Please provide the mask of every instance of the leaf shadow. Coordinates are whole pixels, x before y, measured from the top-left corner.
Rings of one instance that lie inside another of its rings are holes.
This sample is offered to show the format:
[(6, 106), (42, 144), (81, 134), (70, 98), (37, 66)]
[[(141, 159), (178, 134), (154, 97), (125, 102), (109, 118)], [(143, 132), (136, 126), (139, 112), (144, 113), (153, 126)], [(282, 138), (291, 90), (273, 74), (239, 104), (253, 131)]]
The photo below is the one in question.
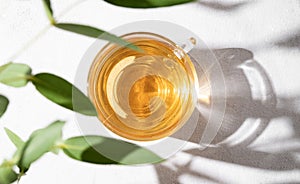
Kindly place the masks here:
[(247, 1), (241, 2), (239, 2), (231, 4), (226, 4), (219, 1), (198, 1), (198, 4), (204, 7), (215, 10), (222, 11), (233, 11), (237, 10), (246, 5), (250, 3), (251, 2), (245, 2)]
[(187, 150), (186, 153), (215, 160), (241, 165), (251, 167), (269, 170), (275, 170), (280, 171), (287, 170), (300, 169), (300, 163), (295, 162), (293, 155), (289, 152), (278, 153), (272, 154), (274, 153), (268, 153), (260, 151), (255, 151), (248, 148), (242, 148), (238, 147), (234, 148), (230, 147), (222, 147), (218, 148), (208, 148), (200, 152), (199, 149), (195, 149)]
[(187, 173), (188, 174), (193, 176), (197, 178), (206, 179), (204, 180), (211, 181), (216, 183), (220, 183), (222, 182), (218, 180), (207, 175), (203, 173), (198, 173), (189, 168), (191, 167), (190, 166), (192, 161), (189, 162), (183, 166), (176, 166), (178, 170), (175, 171), (163, 165), (156, 165), (154, 166), (157, 173), (164, 173), (162, 174), (158, 174), (158, 179), (160, 182), (161, 183), (170, 183), (175, 184), (180, 183), (179, 178), (181, 176)]
[[(295, 103), (300, 102), (300, 96), (292, 97), (278, 97), (274, 91), (272, 82), (263, 67), (255, 60), (252, 52), (242, 48), (226, 48), (212, 50), (220, 63), (225, 76), (226, 92), (226, 108), (223, 122), (216, 137), (211, 144), (219, 144), (219, 147), (208, 147), (204, 150), (194, 149), (183, 151), (193, 157), (201, 157), (219, 161), (248, 167), (281, 172), (289, 170), (300, 169), (300, 164), (293, 155), (295, 153), (300, 153), (300, 148), (289, 148), (275, 153), (253, 150), (249, 145), (255, 141), (265, 130), (268, 126), (271, 119), (279, 117), (288, 117), (293, 122), (292, 126), (294, 134), (293, 138), (300, 139), (300, 113), (296, 112)], [(236, 144), (230, 144), (229, 138), (238, 132), (249, 118), (259, 120), (259, 124), (253, 133), (249, 134), (247, 138), (240, 141)], [(172, 178), (167, 178), (165, 166), (157, 165), (155, 167), (160, 183), (179, 183), (178, 179), (183, 172), (176, 172), (171, 175)], [(195, 143), (199, 143), (203, 133), (207, 124), (207, 119), (202, 115), (200, 115), (197, 126), (189, 141)], [(253, 83), (253, 78), (249, 77), (243, 67), (246, 65), (253, 72), (259, 75), (259, 79), (264, 83)], [(265, 88), (264, 100), (255, 98), (255, 93), (259, 90), (253, 88)], [(198, 176), (213, 182), (219, 183), (216, 178), (208, 177), (202, 173), (198, 173)], [(191, 172), (187, 166), (178, 166), (177, 170), (182, 170), (188, 173)], [(205, 49), (197, 51), (205, 57)]]
[(295, 48), (300, 49), (300, 30), (299, 30), (294, 33), (292, 33), (288, 36), (274, 43), (274, 45), (281, 47), (290, 48)]

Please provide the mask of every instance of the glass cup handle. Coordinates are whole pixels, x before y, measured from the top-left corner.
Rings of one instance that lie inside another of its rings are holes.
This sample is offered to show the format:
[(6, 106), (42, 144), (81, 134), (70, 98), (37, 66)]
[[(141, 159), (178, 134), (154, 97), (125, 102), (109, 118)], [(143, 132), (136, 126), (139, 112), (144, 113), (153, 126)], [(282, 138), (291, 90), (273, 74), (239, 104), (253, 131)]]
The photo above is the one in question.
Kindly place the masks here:
[(181, 45), (181, 47), (184, 51), (186, 54), (194, 48), (197, 43), (196, 44), (196, 39), (192, 37), (191, 36), (188, 40), (187, 39), (183, 45)]

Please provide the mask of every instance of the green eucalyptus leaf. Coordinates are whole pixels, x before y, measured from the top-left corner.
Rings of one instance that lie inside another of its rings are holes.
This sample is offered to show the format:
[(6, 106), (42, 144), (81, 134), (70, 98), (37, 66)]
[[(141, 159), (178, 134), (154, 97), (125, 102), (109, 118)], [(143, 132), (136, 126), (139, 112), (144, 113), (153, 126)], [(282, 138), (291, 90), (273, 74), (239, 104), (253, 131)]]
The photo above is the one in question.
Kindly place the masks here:
[(18, 175), (17, 174), (13, 169), (11, 165), (4, 163), (0, 166), (0, 184), (8, 184), (12, 183), (18, 179)]
[(70, 157), (77, 160), (97, 164), (119, 164), (132, 165), (137, 164), (156, 163), (164, 160), (154, 153), (144, 148), (134, 144), (115, 139), (99, 136), (81, 136), (77, 137), (70, 138), (65, 141), (65, 146), (63, 149), (64, 153)]
[[(98, 115), (93, 105), (87, 96), (84, 95), (80, 90), (64, 79), (61, 78), (55, 75), (47, 73), (41, 73), (32, 77), (31, 81), (35, 86), (38, 91), (47, 98), (57, 104), (66, 108), (86, 115), (94, 116)], [(72, 103), (76, 100), (76, 106)]]
[(103, 0), (105, 1), (112, 4), (119, 6), (125, 7), (136, 8), (148, 8), (163, 7), (175, 5), (191, 2), (196, 0), (137, 0)]
[(9, 101), (5, 96), (1, 95), (0, 96), (0, 117), (2, 117), (2, 116), (5, 112), (9, 103)]
[(53, 24), (55, 23), (55, 21), (53, 17), (53, 11), (52, 9), (50, 0), (42, 0), (43, 2), (44, 8), (47, 16), (50, 22)]
[(10, 63), (0, 66), (0, 82), (7, 85), (15, 87), (21, 87), (26, 85), (28, 81), (28, 79), (31, 74), (31, 69), (28, 65), (24, 64), (14, 63)]
[(38, 159), (43, 155), (48, 152), (52, 150), (52, 149), (56, 144), (56, 143), (62, 139), (62, 127), (64, 126), (65, 122), (61, 121), (56, 121), (51, 124), (45, 128), (34, 131), (29, 138), (25, 143), (20, 154), (20, 158), (17, 164), (21, 171), (22, 172), (26, 172), (29, 168), (32, 163)]
[(140, 48), (131, 43), (127, 42), (127, 41), (122, 39), (117, 36), (102, 30), (90, 26), (84, 25), (75, 24), (67, 23), (58, 23), (53, 26), (55, 26), (61, 29), (79, 34), (80, 34), (91, 37), (109, 41), (117, 44), (123, 46), (125, 46), (134, 50), (141, 51)]
[(4, 128), (7, 135), (14, 145), (15, 145), (17, 149), (21, 149), (24, 144), (24, 141), (16, 134), (7, 128)]

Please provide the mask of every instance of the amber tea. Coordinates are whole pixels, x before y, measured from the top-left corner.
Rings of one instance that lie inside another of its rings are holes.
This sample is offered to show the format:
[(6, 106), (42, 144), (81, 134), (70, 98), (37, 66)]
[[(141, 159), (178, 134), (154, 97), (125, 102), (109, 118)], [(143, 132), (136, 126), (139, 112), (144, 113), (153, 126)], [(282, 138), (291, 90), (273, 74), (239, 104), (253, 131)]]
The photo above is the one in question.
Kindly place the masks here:
[(89, 94), (97, 110), (100, 121), (110, 130), (118, 135), (128, 139), (142, 141), (147, 141), (159, 139), (170, 135), (180, 128), (189, 118), (195, 107), (195, 81), (197, 81), (194, 67), (188, 55), (179, 47), (171, 41), (161, 36), (149, 33), (133, 33), (123, 36), (123, 38), (139, 47), (143, 52), (135, 51), (125, 47), (121, 47), (114, 44), (109, 44), (100, 51), (94, 61), (89, 73)]

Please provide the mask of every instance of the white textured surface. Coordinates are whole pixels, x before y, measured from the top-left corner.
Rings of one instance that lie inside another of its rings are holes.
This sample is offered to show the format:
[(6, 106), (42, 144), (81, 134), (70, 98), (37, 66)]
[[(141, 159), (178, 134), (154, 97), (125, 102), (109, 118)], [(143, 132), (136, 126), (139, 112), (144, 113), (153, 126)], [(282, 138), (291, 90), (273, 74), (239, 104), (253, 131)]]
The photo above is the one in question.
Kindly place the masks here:
[[(247, 89), (239, 87), (241, 71), (235, 68), (227, 71), (230, 80), (237, 81), (229, 90), (241, 90), (241, 95), (231, 95), (237, 99), (229, 103), (229, 111), (228, 121), (230, 125), (222, 129), (224, 136), (235, 125), (243, 122), (248, 118), (267, 118), (267, 127), (256, 136), (255, 141), (248, 146), (240, 145), (232, 147), (213, 148), (201, 151), (186, 148), (184, 152), (179, 153), (161, 165), (137, 167), (119, 166), (100, 166), (81, 163), (72, 160), (62, 155), (58, 156), (49, 154), (33, 164), (26, 177), (22, 178), (21, 184), (35, 184), (42, 183), (46, 184), (85, 183), (183, 183), (300, 183), (300, 82), (300, 0), (279, 0), (243, 1), (235, 0), (205, 1), (165, 8), (143, 10), (122, 8), (113, 6), (99, 0), (92, 0), (84, 1), (62, 16), (58, 16), (64, 9), (75, 2), (70, 0), (53, 0), (53, 7), (55, 14), (59, 20), (92, 25), (107, 30), (125, 23), (140, 20), (154, 19), (170, 21), (181, 25), (191, 30), (197, 34), (212, 48), (218, 49), (225, 48), (239, 57), (242, 62), (244, 55), (251, 52), (254, 56), (246, 59), (253, 59), (259, 63), (267, 74), (277, 101), (276, 106), (262, 104), (247, 97), (238, 100), (236, 96), (243, 97)], [(3, 127), (9, 127), (25, 139), (34, 130), (44, 126), (56, 119), (68, 120), (65, 130), (65, 138), (79, 133), (74, 120), (73, 113), (50, 102), (37, 93), (32, 85), (18, 89), (0, 85), (0, 91), (11, 100), (7, 113), (0, 120), (0, 136), (1, 144), (0, 159), (7, 158), (14, 152), (14, 148), (3, 131)], [(51, 28), (19, 56), (14, 58), (15, 62), (27, 63), (32, 67), (34, 73), (45, 72), (54, 73), (72, 81), (79, 62), (83, 54), (94, 40), (90, 38)], [(29, 40), (48, 25), (40, 0), (0, 0), (0, 64), (7, 62)], [(227, 48), (244, 48), (231, 50)], [(222, 60), (222, 52), (219, 56)]]

